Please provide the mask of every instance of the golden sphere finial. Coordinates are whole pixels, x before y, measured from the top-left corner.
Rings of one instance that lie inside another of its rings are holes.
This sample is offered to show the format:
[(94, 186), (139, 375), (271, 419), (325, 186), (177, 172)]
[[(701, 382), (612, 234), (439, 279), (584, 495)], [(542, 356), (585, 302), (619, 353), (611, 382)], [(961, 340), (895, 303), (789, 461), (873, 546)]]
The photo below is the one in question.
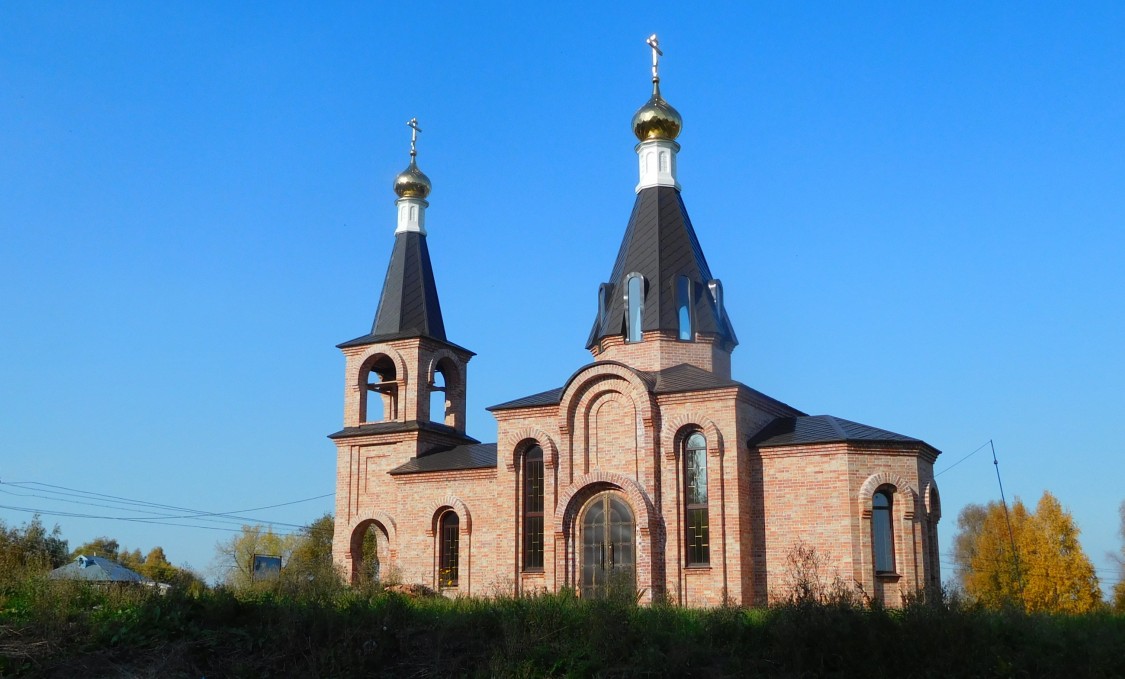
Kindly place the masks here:
[(431, 191), (432, 185), (428, 177), (417, 167), (416, 160), (417, 151), (416, 146), (418, 133), (422, 131), (415, 117), (405, 124), (412, 129), (411, 138), (410, 165), (396, 177), (393, 186), (395, 193), (401, 198), (420, 198), (425, 199)]
[(660, 94), (659, 84), (660, 80), (658, 70), (659, 58), (664, 53), (660, 50), (657, 35), (653, 34), (645, 41), (652, 51), (652, 71), (653, 93), (649, 100), (634, 115), (632, 121), (633, 131), (640, 141), (659, 139), (674, 140), (682, 129), (682, 117)]
[(425, 199), (431, 191), (432, 185), (429, 179), (417, 166), (413, 156), (409, 166), (395, 178), (393, 186), (394, 192), (401, 198), (420, 198)]
[(674, 140), (680, 134), (683, 125), (682, 118), (676, 109), (661, 97), (658, 84), (654, 82), (654, 90), (650, 99), (641, 107), (637, 110), (632, 119), (632, 125), (635, 136), (641, 141), (657, 139)]

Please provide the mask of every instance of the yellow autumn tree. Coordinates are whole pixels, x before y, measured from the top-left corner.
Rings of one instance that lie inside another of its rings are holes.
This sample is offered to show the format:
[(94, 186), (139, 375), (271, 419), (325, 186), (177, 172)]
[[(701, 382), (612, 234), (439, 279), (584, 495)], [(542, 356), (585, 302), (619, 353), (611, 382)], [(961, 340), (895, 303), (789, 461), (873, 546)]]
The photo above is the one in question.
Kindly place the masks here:
[(1017, 605), (1027, 610), (1064, 613), (1085, 613), (1101, 607), (1101, 592), (1093, 566), (1078, 542), (1079, 531), (1071, 516), (1051, 493), (1045, 491), (1034, 512), (1030, 514), (1020, 500), (1015, 501), (1006, 517), (1003, 505), (995, 502), (983, 507), (972, 505), (964, 509), (958, 523), (961, 530), (955, 541), (955, 556), (962, 585), (968, 595), (988, 607), (997, 608), (1007, 605)]
[(1116, 613), (1125, 613), (1125, 501), (1123, 501), (1119, 508), (1121, 520), (1120, 534), (1123, 542), (1120, 554), (1116, 558), (1119, 569), (1119, 580), (1113, 588), (1113, 608)]

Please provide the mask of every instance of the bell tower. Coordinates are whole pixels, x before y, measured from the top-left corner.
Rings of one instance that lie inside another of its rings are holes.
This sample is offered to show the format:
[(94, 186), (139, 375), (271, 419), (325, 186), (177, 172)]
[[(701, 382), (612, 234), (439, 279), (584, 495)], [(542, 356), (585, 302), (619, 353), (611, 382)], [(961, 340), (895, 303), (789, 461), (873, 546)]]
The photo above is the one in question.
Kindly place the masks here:
[(373, 436), (394, 438), (395, 456), (400, 461), (476, 440), (465, 436), (467, 364), (474, 354), (447, 339), (427, 243), (426, 214), (432, 183), (417, 165), (417, 141), (420, 128), (416, 118), (406, 123), (411, 129), (410, 163), (395, 179), (393, 186), (397, 216), (394, 243), (371, 332), (338, 345), (345, 355), (344, 429), (330, 436), (341, 446), (354, 439)]

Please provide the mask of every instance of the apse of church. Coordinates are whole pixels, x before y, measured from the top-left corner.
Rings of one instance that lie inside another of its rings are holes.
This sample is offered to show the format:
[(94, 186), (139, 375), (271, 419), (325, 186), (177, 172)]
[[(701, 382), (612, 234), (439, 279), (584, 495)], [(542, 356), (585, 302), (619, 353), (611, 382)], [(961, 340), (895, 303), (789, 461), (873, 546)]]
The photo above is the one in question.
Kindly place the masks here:
[(937, 529), (941, 508), (932, 468), (939, 451), (917, 439), (827, 415), (811, 416), (733, 379), (731, 355), (739, 343), (725, 306), (722, 282), (712, 274), (682, 196), (677, 176), (681, 116), (661, 94), (659, 41), (650, 39), (652, 95), (632, 118), (639, 177), (623, 239), (607, 281), (590, 284), (598, 302), (587, 344), (593, 360), (555, 389), (491, 406), (497, 425), (496, 443), (482, 443), (465, 434), (465, 405), (472, 352), (447, 338), (428, 248), (426, 214), (432, 183), (417, 165), (418, 121), (411, 120), (410, 164), (394, 181), (397, 222), (391, 255), (371, 332), (339, 345), (345, 356), (344, 428), (330, 436), (337, 448), (337, 498), (334, 558), (352, 582), (375, 578), (425, 584), (451, 596), (572, 590), (592, 598), (621, 587), (648, 602), (660, 599), (687, 605), (762, 604), (783, 593), (789, 553), (799, 544), (816, 549), (844, 580), (893, 606), (906, 594), (939, 584)]

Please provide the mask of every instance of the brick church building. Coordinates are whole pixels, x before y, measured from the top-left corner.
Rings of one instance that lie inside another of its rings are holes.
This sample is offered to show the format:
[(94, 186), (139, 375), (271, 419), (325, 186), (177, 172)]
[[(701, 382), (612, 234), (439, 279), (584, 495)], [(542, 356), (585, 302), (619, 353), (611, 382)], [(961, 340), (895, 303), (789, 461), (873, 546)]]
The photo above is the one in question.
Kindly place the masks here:
[[(409, 167), (395, 179), (397, 218), (393, 249), (371, 333), (338, 345), (345, 355), (344, 428), (330, 436), (338, 448), (334, 558), (349, 579), (381, 577), (426, 584), (451, 595), (541, 592), (572, 588), (582, 596), (596, 596), (618, 583), (636, 590), (644, 601), (663, 599), (685, 605), (764, 604), (785, 588), (788, 556), (796, 545), (813, 546), (845, 581), (894, 606), (908, 593), (939, 584), (937, 526), (941, 512), (932, 469), (939, 451), (921, 440), (828, 415), (811, 416), (732, 378), (731, 356), (739, 341), (725, 307), (722, 286), (708, 266), (676, 181), (681, 117), (660, 95), (655, 35), (653, 39), (652, 96), (633, 117), (639, 173), (634, 205), (608, 281), (602, 282), (587, 347), (593, 358), (557, 388), (489, 407), (497, 422), (496, 443), (482, 443), (466, 435), (467, 365), (474, 354), (447, 337), (428, 251), (425, 215), (431, 183), (418, 167), (413, 139)], [(364, 564), (364, 537), (371, 534), (377, 546)]]

